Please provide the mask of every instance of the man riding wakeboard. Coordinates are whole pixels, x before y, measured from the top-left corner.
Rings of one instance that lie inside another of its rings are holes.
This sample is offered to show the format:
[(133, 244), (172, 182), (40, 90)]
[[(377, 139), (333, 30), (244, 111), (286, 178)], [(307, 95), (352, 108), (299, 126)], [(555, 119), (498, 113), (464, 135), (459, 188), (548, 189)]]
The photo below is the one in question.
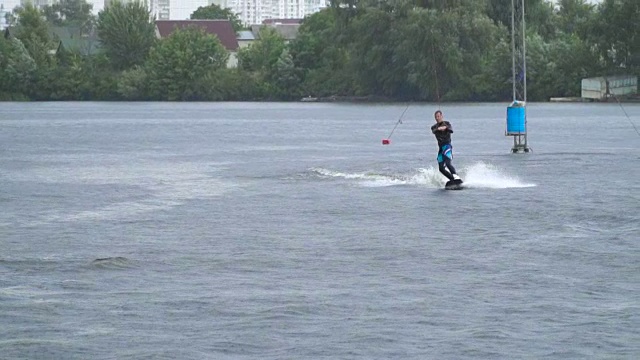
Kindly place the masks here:
[(461, 185), (463, 180), (458, 176), (454, 167), (452, 164), (452, 154), (451, 135), (453, 131), (451, 124), (447, 121), (444, 120), (442, 111), (437, 110), (434, 114), (436, 123), (431, 128), (432, 133), (434, 134), (437, 140), (439, 149), (437, 157), (439, 170), (443, 175), (449, 179), (446, 186), (455, 185)]

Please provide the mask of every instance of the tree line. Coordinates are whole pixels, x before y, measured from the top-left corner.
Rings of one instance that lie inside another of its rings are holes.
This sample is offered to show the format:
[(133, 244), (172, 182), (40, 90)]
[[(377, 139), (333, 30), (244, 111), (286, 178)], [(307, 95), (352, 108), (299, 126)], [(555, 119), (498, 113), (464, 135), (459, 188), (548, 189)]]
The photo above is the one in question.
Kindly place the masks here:
[[(503, 101), (511, 98), (511, 0), (333, 0), (329, 7), (304, 19), (295, 40), (288, 42), (272, 28), (264, 27), (258, 39), (248, 47), (238, 50), (238, 68), (225, 67), (230, 55), (217, 38), (197, 28), (179, 29), (164, 39), (156, 39), (154, 21), (144, 4), (115, 2), (94, 16), (85, 0), (62, 0), (54, 5), (37, 8), (29, 4), (16, 8), (8, 17), (11, 30), (0, 37), (0, 100), (218, 101), (239, 100), (297, 100), (303, 97), (368, 97), (378, 99), (410, 101)], [(526, 0), (526, 26), (528, 97), (534, 101), (545, 101), (554, 96), (579, 96), (581, 78), (619, 74), (640, 75), (640, 3), (636, 0), (605, 0), (596, 6), (583, 0), (561, 0), (554, 3), (544, 0)], [(57, 47), (58, 41), (50, 30), (52, 26), (68, 27), (82, 36), (95, 33), (99, 39), (99, 50), (92, 53)], [(211, 5), (194, 11), (192, 19), (229, 18), (237, 32), (243, 25), (230, 10)]]

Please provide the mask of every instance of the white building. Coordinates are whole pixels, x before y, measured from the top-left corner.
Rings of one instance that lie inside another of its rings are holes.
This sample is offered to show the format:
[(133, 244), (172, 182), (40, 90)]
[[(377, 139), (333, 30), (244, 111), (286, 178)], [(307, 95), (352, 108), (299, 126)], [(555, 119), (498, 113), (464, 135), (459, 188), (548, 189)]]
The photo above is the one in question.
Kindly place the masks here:
[[(199, 7), (215, 4), (223, 8), (229, 8), (237, 14), (242, 23), (246, 25), (261, 24), (263, 20), (277, 18), (283, 19), (292, 18), (301, 18), (327, 7), (328, 0), (119, 0), (124, 3), (140, 1), (147, 6), (151, 14), (160, 20), (180, 20), (189, 19), (192, 13)], [(3, 6), (5, 12), (10, 12), (16, 7), (28, 1), (37, 6), (51, 5), (60, 0), (0, 0), (0, 6)], [(98, 13), (115, 0), (85, 0), (93, 6), (93, 14)], [(3, 15), (0, 26), (6, 26)]]
[(185, 20), (190, 19), (191, 14), (200, 7), (205, 7), (209, 5), (209, 0), (149, 0), (149, 7), (151, 14), (155, 16), (159, 20)]
[(620, 95), (638, 94), (638, 77), (634, 75), (615, 75), (613, 76), (589, 78), (582, 79), (581, 84), (581, 98), (598, 99), (605, 99), (609, 97), (614, 97)]
[(0, 6), (5, 10), (2, 10), (6, 13), (11, 13), (15, 7), (22, 5), (20, 0), (0, 0)]
[(110, 5), (112, 3), (117, 1), (122, 3), (125, 4), (136, 2), (140, 2), (147, 6), (149, 1), (147, 0), (104, 0), (104, 7), (106, 7)]
[(21, 3), (21, 5), (26, 5), (24, 4), (30, 3), (36, 7), (40, 7), (53, 5), (53, 4), (58, 1), (52, 0), (22, 0)]
[(167, 2), (170, 2), (170, 20), (181, 20), (190, 19), (191, 14), (200, 7), (204, 7), (209, 5), (209, 0), (167, 0)]
[(5, 16), (7, 12), (4, 7), (4, 4), (0, 4), (0, 31), (5, 29), (8, 26), (6, 22)]
[(303, 18), (305, 9), (304, 4), (305, 0), (279, 0), (278, 3), (278, 7), (277, 18)]
[(327, 0), (210, 0), (208, 1), (224, 8), (229, 8), (237, 14), (242, 23), (246, 25), (257, 24), (261, 24), (264, 20), (277, 18), (282, 19), (297, 18), (299, 19), (319, 11), (327, 6)]
[[(148, 9), (151, 15), (154, 16), (158, 20), (169, 20), (171, 16), (171, 11), (170, 4), (171, 0), (117, 0), (121, 2), (125, 4), (133, 2), (142, 2)], [(93, 12), (97, 14), (101, 10), (109, 5), (116, 0), (106, 0), (102, 0), (105, 5), (96, 10), (96, 4), (101, 0), (85, 0), (90, 3), (93, 1), (94, 5)], [(180, 0), (173, 0), (174, 2), (178, 2)]]
[(149, 0), (149, 10), (152, 16), (154, 16), (156, 20), (167, 20), (171, 19), (171, 7), (170, 0)]

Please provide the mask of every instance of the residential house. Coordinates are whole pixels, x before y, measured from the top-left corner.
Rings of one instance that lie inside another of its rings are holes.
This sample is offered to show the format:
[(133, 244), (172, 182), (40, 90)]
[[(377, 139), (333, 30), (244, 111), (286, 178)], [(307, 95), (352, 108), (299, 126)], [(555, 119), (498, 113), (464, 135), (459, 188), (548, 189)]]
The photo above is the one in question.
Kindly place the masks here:
[(264, 27), (270, 27), (275, 29), (277, 33), (281, 35), (285, 40), (286, 44), (297, 37), (298, 30), (301, 24), (302, 19), (266, 19), (260, 24), (251, 25), (251, 29), (256, 39), (258, 39), (260, 30)]
[(61, 51), (72, 52), (76, 52), (85, 56), (96, 55), (100, 50), (100, 41), (95, 30), (91, 30), (88, 32), (83, 31), (80, 27), (68, 26), (63, 27), (51, 27), (50, 30), (54, 39), (58, 39), (59, 43), (57, 52), (60, 53)]
[(291, 25), (299, 25), (301, 24), (303, 19), (299, 18), (286, 18), (282, 19), (272, 18), (270, 19), (266, 19), (262, 21), (263, 26), (264, 25), (274, 25), (278, 24)]
[(237, 51), (239, 47), (238, 39), (230, 21), (228, 20), (156, 20), (156, 36), (159, 38), (163, 38), (167, 37), (176, 29), (182, 29), (191, 26), (202, 28), (206, 33), (214, 35), (219, 39), (221, 43), (230, 54), (227, 64), (228, 68), (237, 67)]
[(247, 47), (252, 43), (254, 42), (256, 38), (255, 37), (252, 31), (244, 30), (238, 32), (237, 36), (239, 47), (239, 48), (243, 48)]

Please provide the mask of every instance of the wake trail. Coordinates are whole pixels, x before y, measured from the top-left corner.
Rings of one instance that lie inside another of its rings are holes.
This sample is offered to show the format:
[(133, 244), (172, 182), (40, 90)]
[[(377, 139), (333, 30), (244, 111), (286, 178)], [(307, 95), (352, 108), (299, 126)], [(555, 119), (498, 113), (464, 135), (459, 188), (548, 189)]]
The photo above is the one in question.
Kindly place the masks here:
[(505, 189), (508, 188), (520, 188), (535, 187), (536, 184), (525, 182), (515, 176), (509, 175), (504, 171), (493, 165), (482, 162), (478, 162), (468, 167), (463, 169), (464, 172), (462, 176), (466, 187), (475, 188)]
[[(430, 188), (442, 188), (446, 182), (446, 178), (434, 167), (420, 168), (404, 173), (386, 173), (374, 171), (350, 172), (320, 168), (312, 168), (308, 170), (317, 177), (331, 179), (340, 179), (355, 182), (359, 185), (365, 187), (376, 187), (399, 186), (403, 185), (422, 186)], [(498, 189), (534, 187), (536, 184), (525, 182), (514, 176), (508, 174), (504, 171), (493, 165), (482, 162), (478, 162), (466, 167), (461, 167), (459, 173), (463, 180), (465, 187), (472, 188)]]

